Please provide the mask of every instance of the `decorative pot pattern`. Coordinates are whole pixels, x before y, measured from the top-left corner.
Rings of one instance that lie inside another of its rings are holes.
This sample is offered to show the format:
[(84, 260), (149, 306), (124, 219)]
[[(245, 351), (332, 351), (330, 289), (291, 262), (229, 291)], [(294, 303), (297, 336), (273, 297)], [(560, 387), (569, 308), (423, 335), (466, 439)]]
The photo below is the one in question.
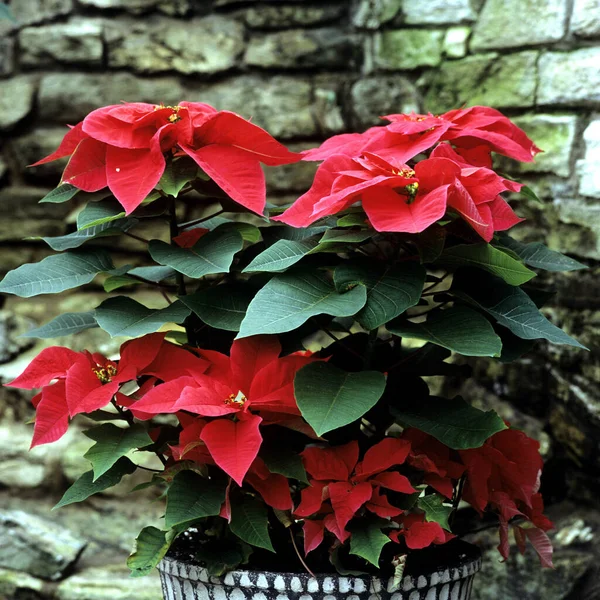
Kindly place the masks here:
[(375, 577), (346, 577), (338, 575), (320, 575), (314, 578), (307, 574), (293, 574), (237, 570), (228, 573), (221, 577), (210, 577), (205, 568), (167, 556), (158, 566), (165, 600), (469, 600), (474, 578), (481, 567), (481, 555), (477, 548), (464, 544), (468, 551), (459, 553), (452, 565), (420, 573), (405, 573), (398, 590), (390, 591), (394, 579), (388, 581)]

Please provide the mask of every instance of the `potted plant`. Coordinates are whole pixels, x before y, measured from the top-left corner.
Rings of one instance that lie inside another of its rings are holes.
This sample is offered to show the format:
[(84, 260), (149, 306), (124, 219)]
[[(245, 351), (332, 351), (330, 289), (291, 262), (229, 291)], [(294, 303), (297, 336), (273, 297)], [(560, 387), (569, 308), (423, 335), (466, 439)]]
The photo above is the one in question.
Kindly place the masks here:
[[(492, 153), (528, 162), (540, 149), (506, 117), (487, 107), (462, 108), (442, 115), (389, 115), (384, 126), (330, 138), (318, 148), (293, 154), (263, 130), (235, 114), (184, 101), (176, 106), (131, 103), (97, 109), (67, 133), (59, 148), (39, 163), (70, 156), (61, 183), (43, 202), (81, 201), (76, 232), (45, 240), (57, 254), (7, 273), (0, 290), (23, 297), (60, 292), (85, 284), (102, 274), (109, 297), (91, 312), (62, 315), (30, 333), (44, 339), (99, 326), (112, 335), (129, 335), (117, 358), (60, 347), (45, 348), (9, 386), (36, 390), (33, 446), (58, 440), (78, 413), (99, 422), (85, 433), (96, 442), (86, 454), (92, 467), (66, 491), (58, 506), (81, 501), (114, 485), (136, 470), (140, 453), (156, 453), (162, 464), (145, 485), (158, 487), (166, 498), (164, 528), (145, 527), (128, 562), (134, 576), (160, 568), (165, 598), (313, 598), (390, 596), (396, 600), (467, 598), (480, 560), (478, 550), (456, 539), (452, 523), (459, 504), (498, 522), (501, 556), (508, 557), (510, 529), (521, 552), (530, 541), (544, 566), (551, 566), (551, 546), (539, 488), (542, 465), (538, 443), (490, 411), (477, 410), (464, 399), (431, 396), (427, 376), (465, 374), (466, 365), (447, 361), (452, 354), (510, 360), (528, 351), (536, 339), (581, 346), (538, 311), (545, 296), (532, 282), (537, 270), (559, 271), (583, 268), (581, 264), (538, 243), (520, 243), (505, 232), (521, 220), (502, 196), (505, 191), (533, 198), (531, 190), (493, 169)], [(300, 160), (321, 161), (310, 189), (288, 208), (265, 205), (265, 184), (260, 162), (274, 167)], [(105, 235), (132, 234), (147, 251), (142, 265), (115, 265), (106, 248), (83, 244)], [(164, 308), (149, 309), (125, 294), (142, 282), (164, 297)], [(130, 232), (149, 219), (163, 221), (171, 242), (145, 239)], [(193, 219), (184, 218), (200, 208), (205, 212)]]

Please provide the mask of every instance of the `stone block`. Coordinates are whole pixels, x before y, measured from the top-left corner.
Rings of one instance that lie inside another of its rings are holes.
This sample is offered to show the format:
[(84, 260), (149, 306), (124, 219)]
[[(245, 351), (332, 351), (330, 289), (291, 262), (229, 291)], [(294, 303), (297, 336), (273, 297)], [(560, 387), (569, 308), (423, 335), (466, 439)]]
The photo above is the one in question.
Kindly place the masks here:
[(237, 58), (244, 51), (244, 28), (237, 20), (217, 15), (213, 15), (203, 18), (196, 18), (185, 21), (165, 18), (150, 17), (142, 21), (126, 19), (107, 22), (106, 33), (108, 63), (110, 68), (127, 68), (142, 73), (151, 73), (173, 71), (185, 74), (212, 74), (228, 70), (235, 66)]
[(300, 5), (277, 5), (261, 4), (246, 9), (244, 13), (244, 21), (249, 27), (259, 29), (284, 29), (311, 26), (337, 20), (347, 11), (343, 3), (328, 3), (307, 3)]
[(58, 63), (89, 65), (101, 65), (103, 56), (102, 25), (96, 20), (75, 19), (67, 23), (62, 23), (23, 28), (19, 34), (20, 54), (21, 65), (37, 67), (52, 65)]
[(600, 37), (600, 0), (574, 0), (573, 9), (570, 22), (570, 31), (575, 35), (582, 38), (589, 38)]
[(404, 23), (414, 25), (430, 25), (455, 24), (463, 22), (470, 22), (476, 20), (476, 13), (473, 8), (471, 0), (431, 0), (427, 2), (416, 2), (413, 0), (404, 0), (402, 10)]
[(137, 15), (146, 13), (155, 10), (162, 12), (169, 15), (184, 15), (189, 11), (191, 6), (189, 0), (78, 0), (81, 5), (99, 9), (114, 10), (123, 10), (129, 13)]
[(494, 49), (546, 44), (556, 42), (564, 37), (568, 5), (567, 0), (487, 0), (476, 24), (471, 42), (471, 49), (476, 50)]
[(396, 29), (376, 33), (374, 38), (373, 59), (373, 65), (376, 69), (387, 70), (409, 70), (425, 66), (435, 67), (441, 63), (444, 32), (440, 30)]
[(569, 251), (579, 256), (600, 260), (600, 206), (597, 201), (587, 202), (581, 199), (570, 197), (555, 198), (554, 208), (561, 224), (571, 225), (571, 236), (551, 236), (548, 244), (555, 249)]
[(451, 58), (463, 58), (467, 53), (467, 44), (469, 36), (471, 32), (471, 28), (463, 26), (451, 27), (446, 31), (443, 44), (443, 52), (446, 57)]
[[(264, 167), (268, 192), (278, 193), (293, 192), (303, 193), (309, 189), (312, 184), (314, 176), (318, 163), (311, 161), (300, 161), (300, 162), (288, 165), (284, 165), (279, 167)], [(291, 150), (299, 152), (307, 149), (316, 144), (304, 143), (302, 144), (292, 144), (288, 146)]]
[(13, 162), (19, 169), (26, 179), (37, 180), (42, 179), (57, 185), (68, 160), (67, 158), (62, 159), (34, 167), (28, 167), (56, 150), (68, 130), (66, 127), (41, 127), (25, 135), (10, 140), (8, 144), (13, 158)]
[(20, 26), (40, 23), (68, 15), (73, 12), (74, 6), (73, 0), (12, 0), (10, 3), (11, 10)]
[(37, 599), (44, 596), (44, 589), (45, 585), (43, 581), (22, 572), (6, 569), (0, 569), (0, 597), (7, 599), (28, 599), (30, 598)]
[(583, 158), (577, 162), (577, 173), (579, 181), (579, 193), (584, 196), (600, 199), (600, 118), (591, 122), (586, 129), (583, 136), (585, 144), (585, 153)]
[(354, 7), (352, 15), (352, 23), (355, 27), (363, 29), (375, 30), (379, 29), (382, 25), (394, 19), (402, 7), (403, 0), (359, 0)]
[(14, 69), (15, 45), (15, 38), (14, 38), (7, 35), (0, 38), (0, 77), (5, 77), (11, 75)]
[(246, 64), (263, 68), (298, 68), (302, 69), (323, 67), (332, 68), (352, 67), (359, 63), (361, 54), (359, 46), (353, 36), (346, 34), (335, 28), (324, 28), (320, 29), (306, 30), (298, 29), (253, 36), (248, 45), (244, 58)]
[(370, 126), (384, 124), (380, 117), (388, 114), (418, 112), (420, 108), (419, 96), (415, 86), (408, 79), (398, 76), (375, 76), (359, 79), (352, 87), (350, 93), (352, 121), (352, 129), (358, 131), (363, 130)]
[(25, 572), (39, 578), (53, 581), (62, 579), (65, 573), (75, 564), (86, 545), (85, 541), (58, 525), (22, 511), (2, 511), (0, 515), (0, 533), (2, 541), (0, 548), (0, 566)]
[(488, 105), (500, 109), (510, 107), (533, 107), (536, 84), (536, 62), (539, 54), (533, 50), (499, 57), (493, 53), (467, 57), (461, 60), (443, 62), (440, 70), (433, 74), (430, 79), (421, 81), (424, 87), (429, 84), (425, 99), (425, 110), (435, 112), (450, 110), (462, 105)]
[(537, 103), (543, 105), (553, 105), (551, 104), (578, 106), (600, 106), (600, 52), (600, 47), (590, 47), (567, 52), (549, 52), (542, 55), (539, 62), (539, 86), (537, 96)]
[(2, 82), (2, 92), (0, 95), (0, 131), (11, 128), (29, 115), (33, 107), (36, 86), (34, 80), (26, 76), (18, 76)]

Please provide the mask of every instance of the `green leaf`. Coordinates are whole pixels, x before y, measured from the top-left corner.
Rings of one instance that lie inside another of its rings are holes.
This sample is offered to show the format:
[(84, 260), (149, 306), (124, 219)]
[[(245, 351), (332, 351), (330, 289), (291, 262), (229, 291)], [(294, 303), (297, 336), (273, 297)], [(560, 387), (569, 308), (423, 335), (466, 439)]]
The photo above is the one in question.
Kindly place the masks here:
[(95, 202), (89, 202), (81, 211), (77, 217), (77, 227), (79, 231), (90, 227), (97, 226), (120, 219), (124, 218), (126, 214), (122, 206), (115, 200), (111, 198)]
[(42, 237), (41, 239), (47, 243), (54, 251), (62, 251), (79, 247), (86, 242), (95, 238), (116, 235), (128, 230), (135, 226), (139, 221), (133, 218), (127, 218), (117, 220), (79, 230), (67, 235), (54, 237)]
[(29, 331), (20, 337), (33, 338), (45, 339), (52, 338), (74, 334), (84, 330), (98, 326), (94, 316), (94, 312), (80, 312), (78, 313), (65, 313), (59, 316), (45, 324)]
[(368, 227), (367, 222), (368, 218), (364, 212), (359, 212), (355, 213), (351, 213), (343, 216), (337, 219), (337, 227), (353, 227), (355, 226)]
[(200, 278), (209, 274), (225, 273), (229, 272), (234, 256), (243, 246), (243, 239), (239, 232), (233, 226), (225, 225), (205, 234), (191, 249), (179, 248), (158, 240), (150, 240), (149, 249), (151, 257), (159, 264), (168, 266), (185, 275), (192, 278)]
[(337, 293), (332, 283), (320, 271), (296, 271), (275, 276), (258, 292), (250, 304), (246, 316), (242, 322), (238, 338), (264, 333), (281, 333), (296, 329), (311, 317), (321, 314), (336, 316), (353, 316), (366, 304), (366, 287), (359, 285), (344, 294)]
[(143, 529), (136, 539), (133, 551), (127, 560), (127, 566), (132, 570), (131, 577), (137, 577), (144, 576), (150, 573), (159, 563), (166, 554), (177, 534), (176, 530), (163, 531), (151, 526)]
[(378, 519), (370, 522), (362, 522), (352, 527), (352, 533), (350, 543), (350, 554), (359, 556), (378, 568), (381, 552), (384, 546), (392, 540), (381, 531), (382, 521)]
[(429, 522), (436, 522), (445, 530), (451, 531), (449, 522), (449, 518), (453, 510), (451, 505), (444, 504), (444, 498), (438, 494), (432, 494), (419, 498), (417, 506), (425, 512), (425, 520)]
[(167, 527), (171, 527), (192, 522), (205, 517), (218, 516), (225, 498), (227, 484), (225, 480), (207, 479), (188, 469), (177, 474), (167, 492), (167, 502), (165, 520)]
[(243, 541), (251, 545), (275, 552), (268, 531), (268, 510), (263, 502), (250, 496), (244, 495), (243, 497), (235, 499), (231, 504), (231, 517), (230, 528), (233, 533)]
[(62, 203), (67, 201), (73, 198), (76, 194), (80, 192), (81, 190), (70, 184), (66, 183), (60, 185), (54, 189), (41, 199), (38, 203)]
[(350, 230), (344, 229), (340, 230), (332, 229), (327, 229), (320, 240), (320, 244), (350, 244), (361, 243), (371, 238), (374, 232), (367, 230)]
[(282, 271), (297, 263), (312, 250), (316, 248), (319, 243), (319, 237), (316, 236), (297, 241), (284, 239), (279, 240), (255, 257), (242, 272), (267, 272)]
[(308, 484), (308, 480), (304, 466), (300, 455), (284, 448), (278, 447), (277, 448), (261, 449), (261, 457), (264, 461), (268, 469), (272, 473), (279, 474), (291, 479), (295, 479)]
[(227, 572), (238, 568), (242, 565), (247, 563), (253, 551), (252, 547), (237, 538), (207, 542), (198, 548), (195, 554), (195, 559), (205, 565), (209, 575), (216, 577), (220, 577)]
[(507, 428), (500, 416), (492, 410), (488, 411), (482, 411), (471, 406), (459, 397), (452, 399), (429, 397), (425, 400), (421, 399), (413, 399), (408, 396), (401, 399), (400, 406), (391, 408), (393, 415), (404, 424), (418, 429), (433, 436), (442, 443), (454, 449), (460, 450), (480, 447), (492, 435)]
[(229, 331), (238, 331), (254, 294), (247, 284), (239, 283), (230, 283), (204, 289), (194, 294), (180, 297), (181, 301), (205, 323), (212, 327)]
[(115, 275), (109, 277), (105, 280), (103, 284), (103, 288), (105, 292), (109, 293), (117, 289), (130, 285), (141, 284), (142, 282), (127, 275)]
[(444, 251), (438, 262), (443, 265), (451, 267), (472, 266), (482, 269), (500, 277), (510, 285), (519, 286), (533, 278), (536, 274), (510, 255), (488, 244), (483, 243), (479, 244), (467, 244), (455, 246)]
[(390, 332), (399, 336), (431, 342), (465, 356), (500, 356), (502, 347), (500, 338), (495, 332), (491, 323), (482, 315), (476, 311), (462, 306), (456, 306), (448, 309), (433, 312), (427, 316), (427, 321), (420, 323), (399, 320), (389, 324), (387, 328)]
[(106, 251), (98, 249), (91, 251), (79, 251), (50, 256), (37, 263), (25, 264), (8, 273), (0, 284), (0, 292), (10, 293), (22, 297), (29, 297), (49, 293), (57, 293), (86, 284), (92, 281), (99, 272), (108, 271), (114, 268), (110, 256)]
[(138, 423), (122, 429), (111, 423), (106, 423), (84, 432), (86, 436), (97, 442), (83, 456), (92, 463), (95, 481), (112, 467), (119, 459), (127, 454), (130, 450), (144, 447), (153, 443), (145, 428)]
[(187, 183), (195, 179), (198, 172), (198, 166), (191, 158), (184, 156), (167, 162), (164, 172), (159, 182), (158, 187), (164, 191), (169, 196), (177, 197), (179, 193)]
[(518, 337), (525, 339), (545, 339), (553, 343), (570, 345), (585, 349), (583, 345), (546, 319), (528, 295), (519, 288), (508, 285), (502, 280), (492, 275), (479, 271), (474, 272), (469, 269), (461, 269), (454, 276), (451, 291), (456, 295), (484, 310), (497, 320), (499, 324), (505, 326)]
[(375, 405), (385, 390), (386, 381), (384, 374), (374, 371), (346, 372), (326, 362), (314, 362), (305, 366), (297, 372), (294, 382), (295, 397), (299, 408), (303, 416), (319, 436), (325, 433), (353, 422), (360, 418)]
[(501, 245), (516, 253), (524, 263), (532, 267), (554, 272), (572, 271), (587, 268), (587, 266), (575, 260), (556, 251), (551, 250), (541, 243), (521, 243), (505, 234), (500, 236), (499, 240)]
[(161, 266), (145, 266), (143, 267), (137, 267), (128, 271), (129, 275), (134, 275), (148, 281), (157, 283), (175, 276), (175, 270), (169, 267)]
[(432, 263), (440, 256), (444, 249), (446, 238), (446, 229), (438, 224), (433, 224), (424, 231), (417, 234), (409, 234), (402, 236), (415, 245), (421, 259), (421, 263)]
[(360, 262), (345, 263), (336, 268), (334, 275), (335, 284), (338, 291), (346, 290), (351, 286), (360, 283), (367, 287), (367, 301), (365, 306), (354, 318), (366, 329), (371, 330), (375, 329), (401, 314), (406, 310), (418, 303), (424, 286), (426, 271), (421, 265), (406, 263), (394, 265), (388, 267), (376, 261), (358, 261)]
[(519, 193), (524, 196), (528, 199), (533, 201), (539, 204), (544, 204), (543, 202), (532, 189), (528, 186), (523, 186), (520, 191)]
[(149, 309), (131, 298), (123, 296), (118, 296), (104, 301), (95, 311), (95, 316), (99, 326), (106, 331), (113, 337), (120, 336), (138, 337), (150, 333), (155, 332), (166, 323), (182, 323), (190, 313), (190, 309), (178, 301), (163, 309)]
[(118, 484), (124, 475), (132, 474), (136, 470), (136, 466), (127, 458), (123, 457), (118, 460), (106, 473), (94, 481), (92, 470), (86, 472), (69, 487), (54, 509), (74, 503), (83, 501), (92, 496)]

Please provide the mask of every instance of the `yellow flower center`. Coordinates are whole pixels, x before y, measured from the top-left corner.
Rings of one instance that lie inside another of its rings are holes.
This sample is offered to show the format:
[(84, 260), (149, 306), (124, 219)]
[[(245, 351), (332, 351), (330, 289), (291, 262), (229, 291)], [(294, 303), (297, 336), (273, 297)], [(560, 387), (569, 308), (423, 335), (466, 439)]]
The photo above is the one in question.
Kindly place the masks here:
[(224, 401), (225, 405), (230, 406), (234, 406), (237, 408), (242, 408), (245, 404), (247, 400), (246, 396), (240, 391), (238, 391), (237, 395), (231, 394)]
[(117, 369), (113, 364), (108, 364), (104, 367), (97, 366), (96, 368), (92, 368), (93, 372), (101, 383), (104, 384), (111, 382), (112, 378), (117, 373)]

